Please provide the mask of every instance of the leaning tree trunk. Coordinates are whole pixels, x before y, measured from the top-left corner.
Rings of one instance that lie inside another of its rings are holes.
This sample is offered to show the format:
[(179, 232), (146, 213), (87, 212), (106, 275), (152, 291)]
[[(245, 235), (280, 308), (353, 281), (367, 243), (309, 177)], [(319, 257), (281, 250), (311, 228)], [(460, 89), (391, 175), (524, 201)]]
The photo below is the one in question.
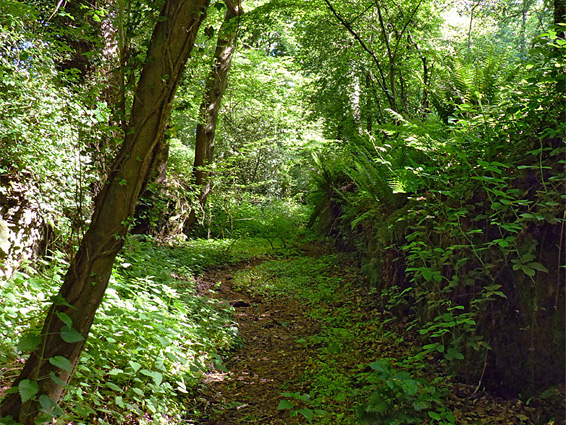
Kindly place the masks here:
[[(48, 312), (41, 334), (41, 343), (31, 354), (20, 375), (13, 384), (13, 388), (27, 388), (27, 394), (32, 397), (24, 402), (18, 393), (8, 395), (0, 406), (0, 417), (11, 416), (25, 425), (34, 424), (40, 415), (39, 397), (46, 396), (54, 402), (59, 402), (73, 374), (78, 362), (97, 309), (103, 298), (117, 253), (122, 248), (137, 201), (149, 174), (170, 113), (172, 101), (187, 60), (193, 47), (198, 29), (204, 17), (209, 0), (165, 0), (160, 19), (153, 32), (146, 59), (136, 91), (127, 133), (123, 145), (114, 162), (107, 182), (95, 201), (95, 207), (91, 223), (70, 266), (58, 295)], [(42, 397), (45, 406), (46, 397)]]
[[(229, 69), (236, 46), (237, 31), (239, 22), (237, 20), (243, 13), (241, 6), (235, 0), (224, 0), (227, 8), (219, 33), (214, 58), (214, 63), (208, 77), (205, 91), (199, 112), (199, 121), (196, 131), (195, 155), (193, 173), (194, 183), (198, 193), (198, 207), (203, 211), (211, 188), (211, 179), (212, 173), (209, 168), (213, 162), (215, 142), (215, 134), (221, 102), (227, 86)], [(189, 230), (194, 224), (196, 220), (196, 210), (193, 208), (185, 225), (185, 231)]]

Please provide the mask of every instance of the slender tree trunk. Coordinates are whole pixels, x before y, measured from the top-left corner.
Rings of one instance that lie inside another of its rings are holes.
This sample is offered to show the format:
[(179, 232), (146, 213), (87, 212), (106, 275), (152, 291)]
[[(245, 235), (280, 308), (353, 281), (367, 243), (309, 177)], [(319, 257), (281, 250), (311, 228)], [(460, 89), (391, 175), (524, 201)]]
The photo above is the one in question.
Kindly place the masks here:
[(391, 48), (389, 41), (389, 35), (385, 26), (379, 1), (376, 1), (375, 3), (377, 7), (378, 16), (384, 42), (389, 62), (389, 71), (388, 75), (389, 79), (389, 84), (390, 96), (393, 103), (391, 104), (393, 111), (398, 111), (396, 88), (396, 72), (395, 55)]
[(365, 114), (366, 120), (366, 130), (368, 134), (372, 134), (373, 130), (373, 107), (372, 96), (370, 92), (371, 90), (371, 76), (368, 71), (366, 74), (366, 82), (365, 80), (367, 97), (366, 102), (366, 110)]
[(471, 10), (470, 15), (469, 26), (468, 31), (468, 35), (467, 50), (469, 56), (471, 53), (472, 31), (473, 27), (474, 14), (477, 7), (479, 7), (480, 3), (479, 1), (475, 3)]
[[(199, 113), (199, 122), (197, 126), (194, 165), (193, 171), (194, 183), (198, 191), (198, 200), (199, 208), (203, 211), (211, 189), (211, 179), (212, 173), (209, 167), (214, 162), (215, 134), (221, 102), (227, 86), (229, 72), (233, 55), (236, 47), (236, 39), (239, 22), (237, 18), (241, 16), (243, 12), (238, 0), (224, 0), (227, 8), (219, 33), (214, 58), (214, 62), (210, 73), (208, 77), (205, 91)], [(196, 220), (196, 210), (193, 208), (185, 225), (185, 231), (189, 230), (194, 224)]]
[[(554, 0), (554, 24), (557, 25), (566, 23), (566, 0)], [(556, 85), (556, 89), (558, 93), (562, 95), (559, 102), (559, 106), (562, 110), (560, 116), (562, 120), (566, 122), (566, 78), (562, 78), (557, 81)], [(558, 32), (558, 37), (561, 39), (566, 39), (566, 26), (560, 25)], [(558, 54), (562, 53), (559, 48)]]
[(357, 32), (352, 27), (337, 11), (330, 2), (329, 0), (324, 0), (331, 12), (358, 42), (363, 49), (371, 56), (379, 74), (379, 78), (375, 78), (382, 91), (386, 96), (392, 110), (398, 112), (395, 98), (392, 95), (390, 87), (388, 85), (383, 65), (377, 57), (374, 51), (370, 49)]
[[(0, 417), (11, 416), (24, 425), (34, 424), (40, 414), (39, 396), (45, 395), (55, 402), (59, 402), (76, 368), (97, 309), (103, 298), (117, 253), (122, 248), (137, 201), (153, 165), (170, 111), (173, 98), (205, 13), (209, 0), (166, 0), (162, 10), (160, 22), (156, 24), (148, 50), (146, 59), (136, 91), (127, 133), (123, 145), (112, 166), (107, 182), (95, 200), (95, 207), (90, 226), (81, 243), (78, 251), (70, 266), (58, 295), (48, 312), (43, 328), (39, 348), (32, 352), (19, 377), (15, 381), (12, 387), (17, 387), (23, 380), (29, 380), (33, 386), (37, 385), (38, 391), (31, 399), (23, 403), (18, 393), (8, 395), (0, 406)], [(49, 360), (59, 355), (70, 361), (71, 367), (66, 370), (54, 366)]]
[[(554, 21), (555, 25), (566, 22), (566, 0), (554, 0)], [(563, 26), (561, 32), (560, 30), (560, 34), (561, 38), (564, 38), (564, 35), (566, 30)]]

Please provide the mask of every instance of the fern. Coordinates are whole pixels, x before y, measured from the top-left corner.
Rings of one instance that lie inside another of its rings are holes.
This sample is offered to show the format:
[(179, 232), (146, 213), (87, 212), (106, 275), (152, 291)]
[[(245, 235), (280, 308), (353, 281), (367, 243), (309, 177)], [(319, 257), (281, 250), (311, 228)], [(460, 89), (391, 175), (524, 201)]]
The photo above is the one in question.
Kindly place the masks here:
[(489, 52), (484, 59), (475, 63), (466, 62), (460, 59), (449, 59), (446, 64), (445, 71), (437, 87), (431, 90), (431, 102), (440, 117), (445, 123), (455, 114), (457, 105), (467, 104), (473, 106), (488, 105), (496, 103), (499, 99), (503, 87), (508, 84), (513, 77), (514, 73), (512, 69), (507, 69), (509, 60), (504, 53)]
[(370, 198), (376, 203), (390, 205), (394, 203), (393, 190), (389, 183), (395, 177), (389, 167), (372, 159), (366, 151), (363, 150), (358, 153), (358, 157), (354, 159), (354, 166), (346, 169), (346, 173), (354, 182), (362, 194)]

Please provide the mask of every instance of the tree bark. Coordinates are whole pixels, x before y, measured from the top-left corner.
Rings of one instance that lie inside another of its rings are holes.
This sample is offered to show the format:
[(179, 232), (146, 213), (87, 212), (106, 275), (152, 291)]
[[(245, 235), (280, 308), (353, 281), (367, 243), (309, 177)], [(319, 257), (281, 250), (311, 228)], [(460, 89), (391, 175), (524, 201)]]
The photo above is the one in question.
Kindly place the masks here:
[[(205, 13), (209, 0), (166, 0), (161, 12), (161, 17), (154, 30), (136, 92), (123, 146), (114, 161), (107, 181), (95, 201), (95, 207), (90, 227), (86, 233), (70, 266), (58, 295), (49, 310), (41, 334), (41, 343), (38, 349), (31, 353), (20, 375), (13, 383), (14, 389), (24, 380), (36, 381), (40, 389), (33, 398), (23, 403), (18, 393), (8, 395), (0, 405), (0, 417), (11, 416), (24, 425), (34, 424), (41, 414), (38, 400), (41, 395), (46, 395), (55, 402), (60, 401), (77, 365), (97, 309), (102, 301), (116, 256), (123, 245), (135, 207), (148, 175), (152, 172), (152, 163), (169, 117), (173, 98)], [(55, 356), (62, 356), (69, 360), (72, 366), (70, 370), (59, 369), (48, 361)], [(71, 328), (79, 332), (73, 334)]]
[[(565, 23), (566, 21), (566, 0), (554, 0), (554, 24), (557, 25), (561, 23)], [(564, 36), (565, 29), (563, 28), (561, 32), (560, 30), (561, 37), (565, 37)]]
[[(229, 72), (236, 45), (238, 23), (237, 19), (243, 14), (243, 10), (237, 1), (231, 0), (224, 0), (227, 8), (219, 33), (212, 68), (208, 77), (205, 91), (199, 112), (199, 121), (196, 131), (195, 157), (193, 171), (194, 184), (198, 191), (198, 206), (203, 211), (211, 189), (211, 179), (212, 173), (209, 168), (214, 159), (215, 135), (220, 107), (227, 85)], [(197, 211), (193, 208), (185, 225), (186, 232), (195, 224)]]

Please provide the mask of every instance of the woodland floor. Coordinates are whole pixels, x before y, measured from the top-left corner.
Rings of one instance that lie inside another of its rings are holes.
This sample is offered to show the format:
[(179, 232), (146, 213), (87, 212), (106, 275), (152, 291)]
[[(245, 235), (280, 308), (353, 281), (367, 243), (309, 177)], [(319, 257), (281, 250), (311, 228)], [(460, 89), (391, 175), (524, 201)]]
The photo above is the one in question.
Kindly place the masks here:
[[(225, 309), (228, 302), (234, 310), (234, 321), (239, 330), (239, 342), (231, 352), (224, 354), (224, 366), (206, 373), (200, 387), (186, 400), (187, 410), (193, 412), (183, 420), (189, 424), (212, 425), (238, 425), (243, 424), (276, 425), (288, 424), (351, 425), (357, 423), (355, 409), (366, 402), (369, 394), (359, 379), (370, 369), (367, 365), (380, 359), (389, 359), (395, 364), (420, 352), (422, 346), (415, 331), (408, 331), (406, 321), (394, 319), (392, 314), (383, 310), (379, 297), (366, 282), (358, 265), (346, 255), (338, 254), (324, 244), (310, 243), (297, 250), (283, 250), (280, 254), (244, 260), (237, 264), (211, 268), (196, 280), (198, 294), (216, 299), (219, 309)], [(553, 402), (533, 399), (527, 402), (499, 398), (482, 390), (481, 386), (452, 382), (435, 359), (428, 359), (415, 369), (415, 374), (429, 382), (436, 381), (445, 392), (443, 399), (446, 409), (452, 412), (458, 425), (566, 425), (564, 418), (564, 389), (557, 389)], [(7, 388), (13, 373), (8, 370), (0, 370), (0, 393)], [(301, 411), (315, 413), (310, 422)], [(419, 424), (434, 424), (425, 415)], [(548, 417), (559, 418), (553, 422)]]
[[(234, 281), (235, 274), (253, 270), (267, 260), (256, 259), (233, 266), (209, 270), (198, 280), (199, 293), (208, 293), (221, 302), (229, 302), (235, 309), (235, 318), (243, 343), (225, 360), (226, 372), (209, 372), (194, 400), (196, 410), (204, 413), (197, 419), (188, 419), (188, 423), (212, 425), (262, 424), (267, 425), (308, 423), (306, 419), (296, 412), (292, 417), (290, 410), (279, 410), (278, 406), (283, 397), (282, 392), (307, 393), (314, 383), (305, 378), (305, 371), (312, 370), (312, 358), (333, 363), (332, 354), (320, 351), (320, 344), (303, 344), (305, 340), (317, 335), (327, 324), (324, 317), (320, 319), (313, 318), (306, 303), (289, 295), (275, 294), (262, 294), (244, 289)], [(477, 390), (475, 386), (453, 383), (445, 405), (454, 413), (457, 424), (465, 425), (480, 424), (541, 424), (556, 425), (563, 424), (562, 419), (556, 422), (544, 420), (542, 411), (517, 400), (505, 400)], [(388, 337), (377, 335), (369, 343), (367, 338), (361, 338), (360, 347), (354, 339), (352, 346), (338, 362), (346, 375), (358, 365), (375, 361), (377, 356), (399, 358), (415, 349), (414, 339), (403, 330), (404, 323), (393, 324)], [(370, 315), (376, 316), (375, 306), (370, 303), (369, 287), (355, 283), (356, 292), (347, 284), (348, 289), (337, 298), (325, 304), (327, 315), (344, 314), (344, 308), (349, 309), (348, 318), (364, 324)], [(333, 400), (325, 409), (331, 411), (336, 408), (348, 412), (343, 419), (312, 419), (312, 423), (336, 424), (355, 423), (353, 407), (347, 400), (333, 406)], [(303, 250), (304, 255), (315, 259), (327, 253), (327, 248), (311, 246)], [(349, 267), (345, 264), (336, 266), (333, 272), (343, 278)], [(390, 338), (398, 332), (405, 333), (402, 337)], [(349, 279), (361, 279), (360, 274), (354, 274)], [(439, 370), (438, 365), (430, 365), (430, 370)], [(351, 323), (352, 329), (356, 328), (356, 323)], [(430, 423), (428, 419), (421, 423)]]
[[(273, 424), (300, 424), (299, 418), (290, 418), (288, 411), (276, 410), (285, 386), (298, 390), (302, 386), (300, 382), (303, 369), (303, 363), (310, 355), (308, 347), (296, 344), (295, 340), (315, 334), (320, 330), (320, 324), (304, 315), (304, 309), (300, 302), (288, 297), (263, 298), (232, 289), (233, 269), (218, 269), (208, 273), (202, 278), (199, 286), (200, 290), (206, 289), (218, 282), (222, 282), (214, 296), (220, 300), (227, 300), (236, 310), (236, 319), (242, 340), (242, 347), (224, 364), (230, 372), (226, 373), (219, 372), (207, 374), (204, 381), (205, 389), (200, 397), (206, 417), (199, 422), (211, 425), (250, 423)], [(251, 262), (245, 268), (253, 268), (255, 262)]]

